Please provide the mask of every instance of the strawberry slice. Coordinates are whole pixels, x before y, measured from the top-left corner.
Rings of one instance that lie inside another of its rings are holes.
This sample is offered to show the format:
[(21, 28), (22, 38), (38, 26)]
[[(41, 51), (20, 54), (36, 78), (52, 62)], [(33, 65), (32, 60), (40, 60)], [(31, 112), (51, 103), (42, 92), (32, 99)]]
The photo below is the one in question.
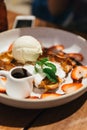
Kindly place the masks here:
[(85, 66), (78, 66), (76, 67), (72, 70), (72, 71), (71, 75), (72, 79), (78, 80), (82, 78), (86, 78), (87, 76), (87, 67)]
[[(1, 85), (0, 86), (0, 93), (6, 93), (6, 88)], [(0, 81), (1, 80), (4, 82), (8, 81), (7, 80), (7, 78), (5, 77), (1, 77)]]
[(71, 93), (79, 89), (83, 86), (81, 83), (71, 83), (69, 84), (65, 84), (62, 86), (62, 90), (66, 93)]
[(71, 58), (73, 58), (78, 61), (82, 61), (83, 59), (83, 58), (82, 54), (78, 53), (68, 53), (68, 56)]
[(56, 98), (62, 95), (60, 94), (48, 92), (47, 93), (43, 93), (40, 98), (43, 99), (49, 99)]
[(12, 51), (13, 46), (13, 42), (12, 45), (11, 43), (8, 49), (8, 51)]
[(6, 88), (4, 88), (4, 87), (0, 85), (0, 93), (6, 93)]
[(5, 77), (1, 77), (1, 80), (5, 82), (7, 81), (7, 78)]
[(64, 49), (64, 46), (62, 45), (54, 45), (50, 47), (49, 48), (50, 51), (57, 50), (59, 51)]

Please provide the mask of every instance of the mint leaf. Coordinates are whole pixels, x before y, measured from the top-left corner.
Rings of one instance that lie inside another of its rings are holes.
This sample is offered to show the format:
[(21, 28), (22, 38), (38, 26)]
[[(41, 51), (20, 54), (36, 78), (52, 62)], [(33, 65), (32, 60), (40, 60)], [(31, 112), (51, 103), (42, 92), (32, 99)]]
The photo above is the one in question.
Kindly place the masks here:
[(54, 83), (56, 83), (58, 81), (57, 78), (57, 77), (52, 69), (48, 68), (44, 68), (43, 71), (46, 75), (49, 80)]
[(55, 74), (57, 70), (56, 66), (50, 62), (49, 62), (48, 58), (42, 58), (44, 59), (40, 59), (40, 61), (37, 61), (35, 67), (34, 67), (36, 72), (40, 72), (38, 73), (43, 72), (44, 72), (49, 80), (54, 83), (56, 83), (58, 80), (56, 75)]
[(46, 63), (48, 60), (48, 58), (45, 58), (41, 59), (41, 60), (36, 62), (36, 64), (42, 65)]
[(49, 62), (46, 62), (45, 65), (49, 67), (53, 70), (53, 71), (55, 74), (57, 70), (55, 65)]
[(43, 64), (46, 63), (48, 60), (48, 58), (43, 58), (39, 61)]
[(38, 69), (35, 64), (34, 68), (37, 73), (38, 71)]
[(40, 61), (37, 61), (35, 67), (34, 67), (36, 72), (38, 72), (39, 69), (38, 69), (37, 65), (41, 66), (42, 70), (44, 68), (42, 68), (46, 61), (47, 63), (48, 59), (49, 58), (42, 58), (44, 59), (40, 59)]

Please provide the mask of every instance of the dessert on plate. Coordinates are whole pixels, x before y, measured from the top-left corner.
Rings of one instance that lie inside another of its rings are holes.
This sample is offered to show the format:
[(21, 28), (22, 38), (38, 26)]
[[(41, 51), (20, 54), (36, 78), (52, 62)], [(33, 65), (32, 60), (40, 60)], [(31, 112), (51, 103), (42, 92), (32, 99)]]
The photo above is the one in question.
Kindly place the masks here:
[[(35, 38), (31, 36), (22, 36), (18, 38), (9, 46), (7, 51), (0, 54), (0, 70), (9, 71), (13, 68), (20, 66), (28, 70), (28, 71), (33, 77), (33, 82), (32, 80), (33, 87), (32, 92), (25, 98), (28, 99), (36, 99), (53, 98), (57, 98), (66, 94), (72, 93), (79, 90), (80, 89), (86, 85), (87, 81), (87, 67), (86, 65), (82, 65), (81, 62), (83, 59), (84, 58), (82, 54), (80, 54), (80, 48), (76, 45), (72, 45), (71, 47), (67, 48), (64, 47), (64, 45), (57, 44), (49, 47), (45, 47), (44, 48), (43, 43), (41, 43)], [(4, 93), (7, 94), (6, 89), (1, 84), (0, 86), (0, 93)], [(7, 80), (7, 78), (2, 76), (0, 80), (6, 84)], [(17, 91), (17, 90), (18, 89), (14, 90)]]

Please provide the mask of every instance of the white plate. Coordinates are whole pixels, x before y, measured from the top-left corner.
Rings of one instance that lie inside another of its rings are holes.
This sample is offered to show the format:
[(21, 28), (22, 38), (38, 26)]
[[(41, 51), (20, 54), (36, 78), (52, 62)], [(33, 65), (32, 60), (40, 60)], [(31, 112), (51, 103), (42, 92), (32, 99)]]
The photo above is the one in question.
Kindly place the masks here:
[[(58, 44), (62, 44), (66, 47), (65, 48), (72, 46), (74, 44), (80, 47), (81, 48), (81, 52), (85, 58), (84, 57), (83, 64), (87, 64), (87, 41), (83, 38), (77, 35), (75, 35), (71, 33), (64, 31), (56, 29), (46, 28), (22, 28), (20, 29), (16, 29), (8, 31), (5, 32), (0, 34), (0, 52), (1, 52), (5, 51), (12, 42), (19, 37), (25, 35), (31, 35), (33, 36), (43, 43), (44, 46), (51, 46), (58, 43)], [(75, 93), (65, 95), (54, 99), (24, 99), (18, 100), (20, 99), (14, 99), (5, 94), (0, 94), (0, 101), (1, 103), (16, 107), (29, 109), (30, 108), (36, 109), (41, 108), (47, 108), (61, 105), (71, 101), (77, 98), (83, 94), (84, 93), (85, 93), (87, 88), (85, 84), (85, 87), (83, 87), (77, 91), (73, 92)]]

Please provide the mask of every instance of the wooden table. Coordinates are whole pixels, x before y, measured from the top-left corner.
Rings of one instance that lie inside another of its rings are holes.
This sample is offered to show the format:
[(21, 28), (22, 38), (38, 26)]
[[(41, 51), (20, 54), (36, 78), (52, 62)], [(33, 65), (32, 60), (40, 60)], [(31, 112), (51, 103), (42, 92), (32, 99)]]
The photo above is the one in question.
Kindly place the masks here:
[[(1, 104), (0, 105), (0, 130), (47, 130), (45, 129), (50, 130), (87, 130), (87, 93), (85, 93), (79, 98), (71, 102), (61, 106), (53, 108), (45, 109), (34, 110), (28, 109), (29, 110), (23, 109), (15, 108)], [(18, 14), (12, 13), (13, 12), (8, 12), (8, 20), (9, 28), (10, 30), (12, 28), (12, 24), (15, 18)], [(41, 26), (40, 25), (37, 19), (36, 24), (37, 22), (37, 26)], [(48, 26), (48, 24), (46, 24), (43, 22), (44, 27), (45, 25)]]

